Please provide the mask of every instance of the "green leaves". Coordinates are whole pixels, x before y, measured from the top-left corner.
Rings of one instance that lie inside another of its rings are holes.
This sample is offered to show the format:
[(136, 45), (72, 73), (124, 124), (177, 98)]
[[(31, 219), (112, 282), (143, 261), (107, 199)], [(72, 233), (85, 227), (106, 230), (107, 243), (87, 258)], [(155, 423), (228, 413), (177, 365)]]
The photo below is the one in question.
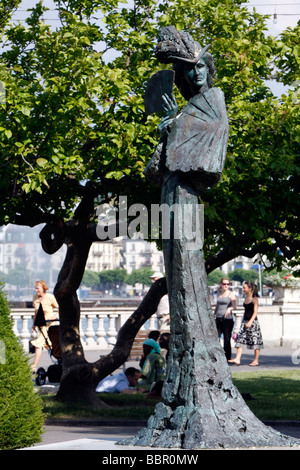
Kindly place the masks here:
[(47, 160), (43, 158), (38, 158), (37, 160), (37, 164), (42, 167), (46, 165), (47, 164)]
[[(102, 195), (116, 196), (120, 191), (141, 203), (159, 203), (160, 190), (145, 182), (143, 171), (150, 159), (159, 139), (157, 128), (160, 116), (146, 116), (143, 103), (145, 88), (151, 75), (164, 67), (156, 61), (154, 54), (158, 32), (161, 26), (171, 24), (188, 31), (203, 45), (210, 43), (217, 71), (214, 83), (224, 91), (230, 124), (230, 137), (226, 163), (221, 184), (206, 194), (206, 254), (216, 254), (233, 245), (240, 236), (248, 235), (247, 249), (266, 242), (277, 263), (277, 244), (271, 242), (277, 234), (299, 236), (299, 136), (299, 25), (294, 29), (289, 28), (277, 39), (267, 35), (265, 19), (255, 11), (251, 12), (237, 0), (222, 2), (215, 0), (178, 0), (171, 2), (150, 0), (136, 1), (133, 6), (113, 0), (71, 0), (65, 4), (57, 3), (62, 21), (57, 30), (42, 22), (44, 7), (40, 4), (33, 8), (26, 23), (10, 25), (2, 39), (0, 58), (0, 79), (5, 85), (5, 102), (0, 104), (0, 189), (2, 209), (2, 223), (14, 219), (15, 214), (55, 214), (68, 218), (77, 198), (78, 183), (88, 179), (101, 184)], [(290, 86), (285, 95), (279, 98), (273, 96), (265, 82), (276, 71), (277, 79)], [(181, 108), (185, 103), (181, 97), (177, 96)]]

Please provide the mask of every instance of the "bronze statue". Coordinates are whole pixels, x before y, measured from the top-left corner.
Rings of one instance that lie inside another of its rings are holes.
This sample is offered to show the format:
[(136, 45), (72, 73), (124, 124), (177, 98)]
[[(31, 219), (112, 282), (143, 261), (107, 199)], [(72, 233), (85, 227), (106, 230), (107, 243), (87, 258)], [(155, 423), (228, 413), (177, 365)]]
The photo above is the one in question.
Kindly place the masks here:
[[(148, 426), (131, 439), (120, 442), (131, 445), (189, 449), (234, 447), (277, 446), (291, 445), (292, 439), (282, 435), (261, 423), (252, 413), (231, 380), (231, 373), (222, 347), (219, 342), (209, 297), (203, 252), (196, 244), (192, 245), (185, 235), (185, 225), (192, 222), (182, 214), (170, 214), (171, 236), (163, 241), (163, 247), (170, 307), (171, 329), (167, 375), (162, 392), (162, 402), (157, 405), (154, 414), (148, 421)], [(145, 108), (149, 112), (160, 111), (163, 106), (163, 117), (159, 126), (161, 138), (156, 150), (145, 171), (146, 177), (162, 186), (161, 203), (180, 208), (190, 205), (197, 219), (198, 197), (220, 181), (225, 159), (228, 135), (228, 124), (224, 99), (222, 91), (212, 87), (214, 68), (212, 56), (186, 33), (181, 33), (171, 26), (161, 29), (155, 54), (162, 63), (173, 63), (173, 71), (162, 71), (151, 80), (146, 92)], [(183, 96), (189, 101), (178, 116), (176, 100), (171, 92), (175, 71), (175, 82)], [(174, 236), (176, 229), (179, 236)]]
[[(207, 51), (208, 46), (202, 49), (199, 43), (194, 41), (187, 33), (180, 33), (172, 26), (167, 28), (163, 28), (159, 36), (156, 54), (160, 61), (164, 63), (172, 62), (175, 75), (175, 82), (184, 98), (190, 100), (177, 118), (177, 104), (173, 94), (163, 93), (162, 98), (164, 116), (159, 126), (161, 138), (158, 148), (145, 172), (149, 180), (159, 181), (158, 174), (162, 177), (166, 170), (179, 173), (181, 178), (186, 180), (199, 194), (203, 194), (208, 188), (217, 184), (221, 177), (225, 161), (229, 129), (225, 102), (223, 92), (218, 88), (212, 88), (215, 69), (212, 55)], [(157, 87), (157, 82), (153, 88), (150, 81), (149, 87), (150, 92), (145, 101), (146, 111), (148, 106), (151, 111), (158, 109), (147, 104), (153, 100), (152, 90)], [(170, 71), (158, 72), (162, 76)]]

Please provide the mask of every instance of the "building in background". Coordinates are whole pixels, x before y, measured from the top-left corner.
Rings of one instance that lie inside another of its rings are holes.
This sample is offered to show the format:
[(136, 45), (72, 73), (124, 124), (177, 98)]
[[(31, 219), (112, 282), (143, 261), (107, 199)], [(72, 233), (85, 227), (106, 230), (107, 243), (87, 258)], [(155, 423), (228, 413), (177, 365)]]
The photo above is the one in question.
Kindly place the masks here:
[[(54, 288), (58, 274), (65, 258), (66, 250), (65, 245), (53, 255), (46, 254), (42, 249), (39, 235), (43, 225), (34, 227), (20, 226), (10, 224), (0, 228), (0, 274), (4, 274), (9, 293), (14, 296), (17, 291), (19, 295), (30, 297), (34, 289), (35, 280), (43, 279), (48, 283), (50, 290)], [(119, 268), (125, 269), (128, 274), (137, 269), (148, 267), (155, 271), (165, 272), (163, 254), (158, 248), (155, 242), (148, 242), (139, 238), (125, 238), (120, 237), (105, 242), (99, 241), (92, 244), (85, 269), (99, 273), (103, 271)], [(251, 259), (241, 256), (223, 265), (220, 269), (226, 274), (238, 268), (249, 269), (253, 268), (258, 270), (259, 266)], [(13, 276), (14, 284), (8, 284), (9, 275)], [(20, 279), (20, 286), (16, 286), (16, 279), (19, 275)]]
[(44, 279), (51, 289), (54, 287), (58, 274), (64, 260), (66, 251), (65, 245), (55, 254), (49, 255), (42, 249), (39, 234), (44, 225), (40, 225), (32, 228), (25, 226), (19, 226), (10, 224), (0, 228), (0, 276), (5, 279), (9, 295), (13, 297), (31, 297), (34, 290), (35, 280)]
[(120, 237), (106, 242), (94, 242), (91, 247), (86, 265), (86, 269), (96, 272), (101, 272), (105, 270), (109, 270), (118, 268), (123, 267), (123, 257), (122, 253), (123, 249), (123, 241)]
[[(10, 224), (0, 228), (0, 274), (4, 274), (9, 293), (13, 295), (18, 292), (19, 296), (28, 297), (32, 295), (35, 281), (42, 278), (48, 283), (50, 290), (54, 288), (58, 274), (65, 258), (66, 250), (65, 245), (53, 255), (48, 255), (43, 251), (39, 235), (43, 225), (33, 227), (21, 226)], [(124, 239), (120, 237), (106, 242), (94, 242), (91, 247), (85, 269), (100, 273), (105, 270), (110, 270), (123, 267), (129, 275), (133, 270), (148, 266), (155, 271), (164, 271), (163, 255), (154, 242), (150, 243), (141, 239)], [(20, 276), (20, 285), (9, 284), (7, 280), (13, 278), (13, 283), (17, 282), (16, 278)]]
[(126, 270), (128, 274), (137, 269), (148, 267), (156, 271), (164, 272), (164, 266), (163, 253), (157, 247), (156, 242), (148, 242), (142, 239), (138, 238), (134, 238), (130, 239), (123, 239), (123, 250), (122, 248), (123, 263), (122, 267)]

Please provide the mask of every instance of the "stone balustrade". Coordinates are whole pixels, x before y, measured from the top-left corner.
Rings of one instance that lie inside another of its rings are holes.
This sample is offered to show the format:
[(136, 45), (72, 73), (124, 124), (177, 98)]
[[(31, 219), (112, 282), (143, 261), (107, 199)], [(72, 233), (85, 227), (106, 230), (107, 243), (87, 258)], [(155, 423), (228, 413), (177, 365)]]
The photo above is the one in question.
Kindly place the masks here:
[[(82, 344), (85, 350), (105, 350), (110, 351), (116, 342), (116, 338), (119, 330), (133, 312), (135, 307), (119, 307), (98, 306), (100, 307), (81, 308), (80, 331)], [(32, 338), (32, 328), (34, 312), (34, 308), (11, 308), (11, 315), (13, 322), (13, 328), (15, 333), (19, 338), (26, 352), (29, 350), (29, 342)], [(157, 325), (156, 316), (152, 316), (145, 324), (142, 329), (151, 331), (157, 329)]]
[[(133, 306), (108, 306), (104, 305), (97, 307), (82, 307), (80, 325), (81, 339), (84, 349), (88, 349), (92, 350), (96, 349), (110, 351), (116, 342), (117, 335), (120, 328), (137, 307)], [(260, 305), (258, 316), (265, 346), (269, 346), (300, 347), (299, 327), (300, 323), (300, 303), (295, 304), (274, 305)], [(14, 330), (22, 343), (26, 352), (28, 351), (30, 341), (32, 333), (31, 329), (33, 321), (34, 308), (11, 308), (11, 314)], [(239, 306), (235, 312), (235, 322), (234, 331), (237, 331), (241, 323), (243, 315), (243, 308)], [(157, 322), (155, 314), (145, 324), (142, 329), (151, 331), (157, 329)]]

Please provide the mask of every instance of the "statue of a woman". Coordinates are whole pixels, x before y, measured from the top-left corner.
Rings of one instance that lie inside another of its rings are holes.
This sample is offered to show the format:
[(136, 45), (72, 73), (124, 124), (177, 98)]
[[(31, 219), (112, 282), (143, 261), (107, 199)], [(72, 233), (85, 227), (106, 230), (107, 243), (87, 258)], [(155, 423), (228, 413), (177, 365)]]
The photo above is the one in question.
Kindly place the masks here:
[(194, 219), (198, 217), (198, 196), (220, 181), (225, 159), (228, 134), (228, 124), (222, 91), (211, 86), (214, 69), (212, 56), (186, 33), (179, 33), (173, 26), (161, 29), (156, 54), (160, 61), (174, 64), (175, 82), (183, 95), (189, 102), (178, 116), (176, 101), (172, 95), (163, 95), (164, 116), (159, 126), (161, 138), (155, 153), (146, 170), (146, 176), (162, 185), (161, 202), (171, 207), (179, 207), (179, 214), (170, 214), (171, 236), (163, 241), (163, 247), (170, 307), (171, 328), (167, 373), (162, 392), (162, 402), (157, 405), (153, 416), (149, 419), (147, 428), (125, 443), (138, 446), (170, 447), (192, 449), (226, 447), (246, 447), (276, 445), (288, 445), (288, 438), (279, 434), (262, 424), (251, 412), (231, 380), (231, 373), (222, 347), (219, 342), (209, 296), (203, 253), (201, 247), (187, 240), (185, 226), (192, 223), (192, 219), (185, 216), (185, 206), (191, 206)]
[(175, 73), (175, 82), (184, 98), (190, 100), (177, 117), (178, 108), (174, 96), (163, 95), (164, 107), (164, 117), (159, 125), (161, 139), (156, 152), (145, 171), (146, 176), (151, 180), (162, 182), (166, 170), (177, 173), (191, 185), (197, 193), (202, 194), (209, 188), (217, 184), (221, 177), (225, 161), (229, 130), (225, 103), (223, 92), (218, 88), (212, 88), (215, 69), (212, 55), (207, 52), (207, 47), (202, 49), (199, 43), (194, 41), (187, 33), (180, 33), (172, 26), (161, 29), (156, 54), (160, 61), (164, 63), (172, 62)]

